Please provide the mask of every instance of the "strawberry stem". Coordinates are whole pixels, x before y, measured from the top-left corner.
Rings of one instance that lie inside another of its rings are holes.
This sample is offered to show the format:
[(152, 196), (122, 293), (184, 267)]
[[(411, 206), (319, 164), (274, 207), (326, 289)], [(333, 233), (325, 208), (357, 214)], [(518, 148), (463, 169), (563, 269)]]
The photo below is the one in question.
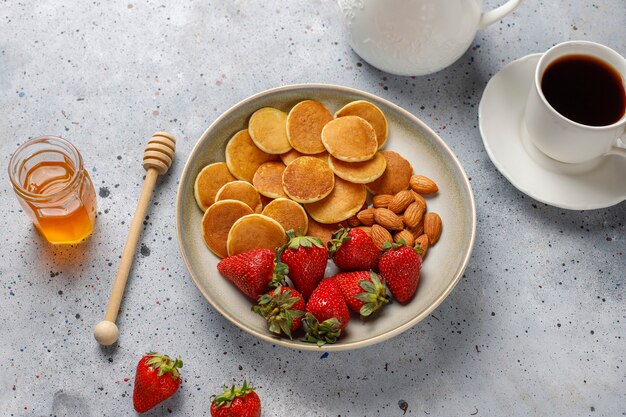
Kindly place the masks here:
[(248, 385), (245, 379), (240, 389), (233, 384), (230, 389), (226, 386), (224, 386), (224, 392), (219, 395), (214, 395), (210, 398), (216, 404), (216, 408), (229, 408), (233, 400), (238, 397), (243, 397), (248, 394), (254, 391), (254, 387)]
[(336, 342), (341, 333), (341, 329), (339, 329), (341, 323), (338, 319), (334, 317), (326, 320), (321, 323), (310, 313), (306, 313), (303, 322), (306, 334), (302, 341), (310, 343), (315, 343), (320, 347), (327, 343), (332, 344)]
[(183, 367), (183, 360), (179, 357), (174, 362), (169, 356), (160, 354), (155, 352), (150, 352), (145, 355), (151, 357), (146, 361), (146, 365), (150, 366), (154, 370), (158, 370), (158, 377), (165, 375), (163, 374), (172, 373), (172, 379), (176, 380), (180, 377), (178, 369)]

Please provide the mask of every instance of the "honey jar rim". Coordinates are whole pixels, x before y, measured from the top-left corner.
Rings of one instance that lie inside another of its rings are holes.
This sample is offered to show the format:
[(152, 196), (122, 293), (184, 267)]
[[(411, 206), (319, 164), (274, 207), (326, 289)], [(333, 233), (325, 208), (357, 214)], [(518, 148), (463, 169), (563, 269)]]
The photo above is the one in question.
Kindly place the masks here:
[[(84, 167), (82, 156), (76, 147), (66, 139), (58, 136), (50, 135), (46, 135), (29, 139), (17, 148), (14, 152), (9, 161), (8, 170), (11, 185), (15, 192), (22, 197), (32, 201), (40, 201), (53, 200), (67, 195), (76, 185), (83, 176)], [(66, 147), (67, 154), (72, 157), (72, 161), (75, 166), (74, 173), (68, 182), (61, 188), (49, 194), (44, 194), (34, 193), (25, 189), (15, 176), (14, 172), (20, 162), (24, 161), (31, 157), (32, 153), (20, 157), (20, 153), (25, 151), (29, 146), (48, 141), (46, 142), (57, 142)]]

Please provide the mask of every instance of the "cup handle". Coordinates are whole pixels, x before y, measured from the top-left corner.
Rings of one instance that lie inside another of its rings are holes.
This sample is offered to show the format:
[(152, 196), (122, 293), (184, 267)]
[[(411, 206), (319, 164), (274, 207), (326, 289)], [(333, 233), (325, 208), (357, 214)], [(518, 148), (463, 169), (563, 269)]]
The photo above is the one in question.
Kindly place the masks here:
[(505, 16), (513, 11), (520, 4), (522, 0), (510, 0), (501, 6), (500, 6), (493, 10), (486, 12), (482, 14), (479, 23), (479, 28), (482, 29), (500, 20)]
[(610, 154), (619, 155), (623, 157), (626, 157), (626, 143), (624, 142), (626, 139), (626, 129), (621, 136), (622, 137), (618, 137), (615, 143), (609, 150), (606, 154)]

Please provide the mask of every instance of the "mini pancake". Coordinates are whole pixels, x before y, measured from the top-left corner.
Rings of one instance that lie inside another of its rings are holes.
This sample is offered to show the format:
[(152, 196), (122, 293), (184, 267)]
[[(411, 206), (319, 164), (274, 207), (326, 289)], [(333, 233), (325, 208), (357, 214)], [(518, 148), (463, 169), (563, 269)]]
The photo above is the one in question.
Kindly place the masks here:
[(324, 151), (320, 153), (314, 154), (306, 155), (293, 149), (288, 152), (281, 154), (280, 157), (284, 164), (287, 165), (291, 162), (299, 157), (304, 156), (310, 156), (318, 158), (326, 162), (328, 157), (328, 152)]
[(282, 225), (285, 231), (287, 231), (291, 229), (304, 235), (307, 233), (308, 225), (308, 217), (303, 207), (295, 201), (284, 198), (279, 198), (274, 200), (264, 208), (262, 214), (274, 219)]
[(225, 155), (226, 163), (233, 176), (240, 180), (251, 182), (256, 171), (260, 165), (266, 162), (275, 160), (279, 157), (277, 155), (269, 154), (259, 149), (252, 140), (247, 129), (238, 132), (231, 138), (226, 147)]
[(248, 124), (248, 130), (251, 137), (256, 146), (263, 151), (270, 154), (279, 154), (287, 152), (292, 148), (287, 137), (286, 126), (287, 114), (275, 108), (270, 107), (266, 107), (258, 110), (252, 114)]
[(327, 243), (332, 240), (332, 235), (335, 231), (339, 229), (339, 224), (336, 223), (332, 224), (323, 224), (316, 221), (309, 216), (308, 219), (308, 228), (307, 235), (319, 238), (324, 246), (327, 246)]
[(287, 166), (283, 174), (282, 181), (285, 193), (293, 200), (302, 203), (310, 203), (321, 200), (331, 193), (334, 186), (334, 175), (328, 164), (315, 157), (305, 156), (296, 159)]
[(223, 162), (218, 162), (205, 166), (197, 176), (194, 185), (194, 195), (197, 203), (201, 210), (204, 211), (215, 202), (215, 196), (217, 192), (223, 185), (237, 179), (229, 172), (227, 165)]
[(384, 173), (386, 166), (386, 158), (378, 151), (371, 160), (360, 162), (347, 162), (339, 160), (330, 155), (328, 158), (328, 164), (332, 171), (339, 177), (350, 182), (362, 184), (370, 183), (378, 178)]
[(334, 118), (329, 110), (321, 103), (311, 100), (304, 100), (295, 105), (288, 114), (287, 121), (287, 135), (292, 147), (298, 151), (305, 154), (316, 154), (325, 151), (321, 138), (321, 134), (323, 127)]
[(354, 184), (337, 177), (335, 180), (335, 186), (333, 190), (327, 197), (320, 201), (304, 205), (305, 209), (310, 216), (318, 222), (326, 224), (338, 223), (347, 219), (356, 214), (362, 207), (366, 199), (366, 190), (364, 184)]
[(206, 210), (201, 223), (203, 239), (208, 248), (220, 258), (228, 257), (227, 244), (227, 240), (229, 232), (232, 226), (236, 221), (245, 216), (253, 213), (249, 206), (240, 201), (232, 200), (223, 200), (215, 203)]
[(288, 239), (284, 229), (277, 221), (269, 217), (259, 214), (250, 214), (237, 220), (230, 229), (226, 243), (229, 256), (238, 254), (259, 248), (275, 249), (286, 243)]
[(394, 195), (400, 191), (408, 188), (411, 175), (413, 174), (413, 169), (411, 165), (407, 160), (397, 153), (393, 151), (386, 150), (379, 152), (385, 157), (387, 165), (384, 173), (376, 180), (366, 185), (369, 191), (374, 194), (389, 194)]
[(336, 118), (352, 115), (361, 117), (362, 118), (369, 122), (375, 131), (378, 144), (378, 148), (381, 148), (387, 140), (388, 132), (388, 124), (383, 112), (375, 105), (369, 102), (362, 100), (359, 100), (349, 103), (335, 113)]
[(333, 120), (326, 124), (322, 131), (322, 142), (327, 151), (337, 159), (348, 162), (357, 162), (371, 159), (375, 154), (378, 148), (378, 144), (374, 128), (363, 118), (356, 116), (345, 116)]
[(252, 182), (254, 186), (261, 195), (271, 198), (287, 197), (283, 189), (282, 182), (282, 176), (286, 166), (281, 161), (275, 161), (271, 162), (267, 162), (259, 166), (253, 178)]
[(262, 209), (262, 203), (258, 192), (253, 185), (244, 181), (235, 181), (226, 184), (219, 189), (214, 200), (219, 201), (228, 199), (241, 201), (248, 205), (253, 211), (253, 212), (260, 213)]

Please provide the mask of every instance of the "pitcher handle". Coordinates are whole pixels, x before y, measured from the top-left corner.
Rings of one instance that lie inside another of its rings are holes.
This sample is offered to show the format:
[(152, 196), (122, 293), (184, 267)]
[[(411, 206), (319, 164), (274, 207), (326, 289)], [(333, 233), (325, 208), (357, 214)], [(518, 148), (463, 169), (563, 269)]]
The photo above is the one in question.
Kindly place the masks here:
[(486, 12), (482, 13), (479, 23), (479, 28), (482, 29), (500, 20), (505, 16), (513, 11), (517, 7), (518, 7), (522, 0), (510, 0), (501, 6), (500, 6), (493, 10)]

